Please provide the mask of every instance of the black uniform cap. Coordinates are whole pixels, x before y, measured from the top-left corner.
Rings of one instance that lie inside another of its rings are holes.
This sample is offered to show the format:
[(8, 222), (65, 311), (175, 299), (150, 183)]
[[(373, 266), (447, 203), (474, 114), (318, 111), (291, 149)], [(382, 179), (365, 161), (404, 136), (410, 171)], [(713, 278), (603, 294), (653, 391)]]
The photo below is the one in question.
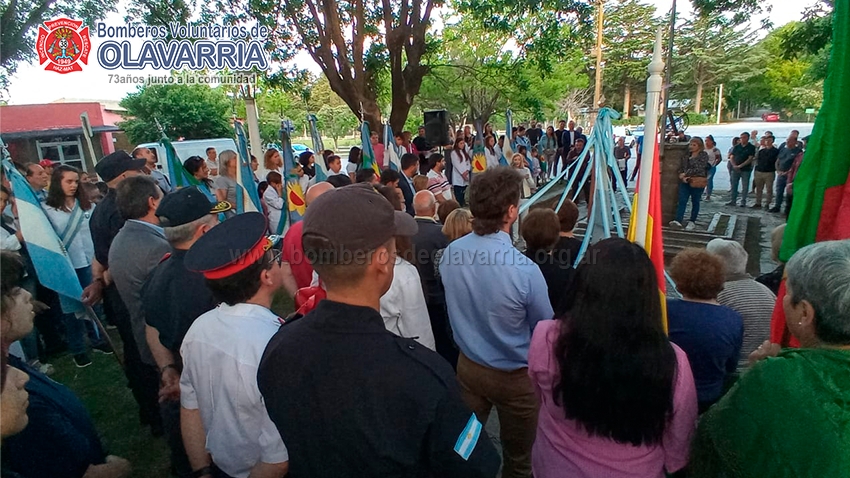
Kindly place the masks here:
[(212, 203), (204, 193), (196, 186), (181, 189), (165, 196), (154, 214), (159, 218), (161, 227), (174, 227), (190, 223), (207, 215), (221, 213), (231, 209), (229, 203), (225, 202)]
[(197, 240), (190, 249), (185, 258), (184, 263), (188, 270), (200, 272), (208, 279), (222, 279), (245, 269), (256, 262), (267, 251), (272, 247), (272, 242), (265, 235), (267, 227), (265, 217), (260, 212), (249, 212), (232, 217), (214, 228)]
[(145, 158), (136, 159), (132, 158), (126, 151), (120, 150), (112, 153), (102, 158), (95, 167), (97, 174), (102, 178), (104, 182), (109, 182), (116, 178), (127, 171), (136, 171), (141, 170), (146, 164)]

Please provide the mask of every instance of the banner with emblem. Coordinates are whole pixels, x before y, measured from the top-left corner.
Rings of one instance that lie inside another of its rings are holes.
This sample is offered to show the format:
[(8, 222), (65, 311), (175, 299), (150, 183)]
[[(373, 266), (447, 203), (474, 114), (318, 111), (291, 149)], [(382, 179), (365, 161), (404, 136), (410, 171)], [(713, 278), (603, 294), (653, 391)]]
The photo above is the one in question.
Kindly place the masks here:
[[(288, 214), (286, 215), (289, 219), (288, 223), (290, 226), (302, 220), (303, 216), (306, 211), (306, 202), (304, 192), (301, 187), (296, 169), (299, 165), (295, 159), (292, 150), (292, 145), (289, 131), (283, 123), (279, 132), (280, 136), (283, 161), (286, 194), (284, 200)], [(280, 223), (278, 234), (283, 232), (284, 224), (288, 222), (282, 217)]]
[(472, 164), (472, 173), (480, 173), (485, 171), (487, 167), (487, 164), (484, 147), (484, 141), (482, 121), (478, 120), (475, 124), (477, 133), (474, 140)]
[(375, 154), (371, 142), (371, 136), (368, 122), (363, 121), (361, 125), (361, 139), (362, 161), (360, 167), (357, 169), (373, 169), (375, 172), (378, 178), (380, 178), (380, 169), (375, 158)]

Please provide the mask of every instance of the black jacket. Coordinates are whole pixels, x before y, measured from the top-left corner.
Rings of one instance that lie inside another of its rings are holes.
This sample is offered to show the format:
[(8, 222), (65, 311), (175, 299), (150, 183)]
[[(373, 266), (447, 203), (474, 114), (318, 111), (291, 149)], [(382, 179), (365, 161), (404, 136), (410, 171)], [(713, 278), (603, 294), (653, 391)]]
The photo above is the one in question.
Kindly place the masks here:
[(434, 264), (434, 258), (438, 250), (446, 248), (450, 242), (442, 232), (442, 226), (437, 221), (425, 218), (415, 218), (419, 226), (418, 232), (412, 238), (415, 261), (425, 290), (426, 300), (429, 304), (444, 303), (445, 297), (441, 281), (437, 279)]
[(386, 330), (380, 313), (372, 308), (344, 304), (325, 299), (303, 318), (285, 325), (270, 340), (259, 367), (258, 384), (270, 417), (275, 424), (289, 452), (289, 476), (293, 478), (444, 477), (475, 478), (494, 477), (499, 469), (499, 458), (488, 436), (463, 401), (453, 370), (443, 358), (410, 338), (399, 337)]

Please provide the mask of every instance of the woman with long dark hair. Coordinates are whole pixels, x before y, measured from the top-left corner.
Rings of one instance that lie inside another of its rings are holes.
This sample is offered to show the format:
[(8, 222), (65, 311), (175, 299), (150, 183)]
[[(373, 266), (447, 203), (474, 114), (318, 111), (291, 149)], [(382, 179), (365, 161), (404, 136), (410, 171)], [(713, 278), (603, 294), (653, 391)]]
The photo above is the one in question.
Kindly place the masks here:
[[(94, 208), (85, 189), (80, 186), (80, 169), (67, 165), (59, 165), (53, 171), (44, 210), (53, 227), (66, 250), (83, 289), (90, 285), (93, 279), (91, 266), (94, 258), (94, 248), (89, 223)], [(85, 341), (86, 331), (86, 321), (78, 319), (72, 314), (63, 314), (69, 351), (73, 356), (76, 366), (83, 367), (90, 365), (91, 361), (88, 355)], [(103, 351), (109, 350), (93, 325), (88, 332), (92, 345)]]
[(570, 309), (564, 318), (537, 322), (528, 356), (529, 372), (540, 401), (537, 435), (532, 454), (533, 473), (536, 478), (560, 477), (659, 478), (682, 469), (687, 464), (690, 440), (695, 428), (697, 409), (695, 385), (686, 354), (668, 340), (664, 330), (657, 278), (652, 262), (641, 247), (623, 239), (611, 238), (589, 247), (587, 258), (578, 268), (568, 298)]
[(205, 160), (199, 156), (192, 156), (184, 161), (184, 169), (202, 184), (201, 185), (200, 189), (209, 197), (211, 201), (215, 202), (216, 198), (213, 192), (213, 181), (209, 178), (210, 174), (210, 170)]
[(356, 179), (356, 172), (362, 162), (362, 151), (360, 147), (355, 146), (350, 149), (348, 160), (348, 165), (346, 166), (346, 170), (353, 183)]
[(450, 154), (450, 159), (452, 166), (451, 178), (455, 197), (461, 207), (465, 207), (465, 195), (467, 187), (469, 183), (471, 168), (471, 158), (469, 153), (466, 148), (466, 142), (462, 134), (455, 139), (453, 148)]

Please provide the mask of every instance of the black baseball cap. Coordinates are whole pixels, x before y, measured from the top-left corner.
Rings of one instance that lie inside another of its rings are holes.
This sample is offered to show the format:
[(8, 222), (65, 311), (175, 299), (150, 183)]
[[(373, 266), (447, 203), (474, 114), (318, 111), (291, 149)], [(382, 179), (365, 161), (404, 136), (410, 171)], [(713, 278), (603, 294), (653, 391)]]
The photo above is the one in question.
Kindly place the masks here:
[(95, 168), (97, 174), (101, 177), (103, 181), (108, 183), (127, 171), (137, 171), (142, 169), (147, 164), (144, 158), (137, 159), (133, 158), (126, 151), (120, 150), (103, 157), (98, 163)]
[(188, 270), (202, 273), (205, 278), (215, 280), (231, 276), (247, 268), (255, 263), (272, 247), (273, 243), (266, 235), (267, 224), (263, 214), (256, 212), (249, 212), (237, 215), (221, 223), (199, 238), (192, 246), (186, 255), (184, 263)]
[(196, 186), (183, 188), (167, 195), (161, 200), (155, 214), (159, 218), (161, 227), (174, 227), (190, 223), (207, 215), (221, 213), (231, 209), (230, 203), (224, 201), (216, 203), (211, 202), (206, 195)]
[(394, 209), (387, 199), (367, 184), (355, 184), (327, 191), (313, 201), (307, 209), (304, 219), (302, 236), (311, 235), (325, 239), (333, 250), (344, 252), (368, 252), (374, 250), (394, 236), (414, 236), (418, 230), (418, 224), (408, 214)]

